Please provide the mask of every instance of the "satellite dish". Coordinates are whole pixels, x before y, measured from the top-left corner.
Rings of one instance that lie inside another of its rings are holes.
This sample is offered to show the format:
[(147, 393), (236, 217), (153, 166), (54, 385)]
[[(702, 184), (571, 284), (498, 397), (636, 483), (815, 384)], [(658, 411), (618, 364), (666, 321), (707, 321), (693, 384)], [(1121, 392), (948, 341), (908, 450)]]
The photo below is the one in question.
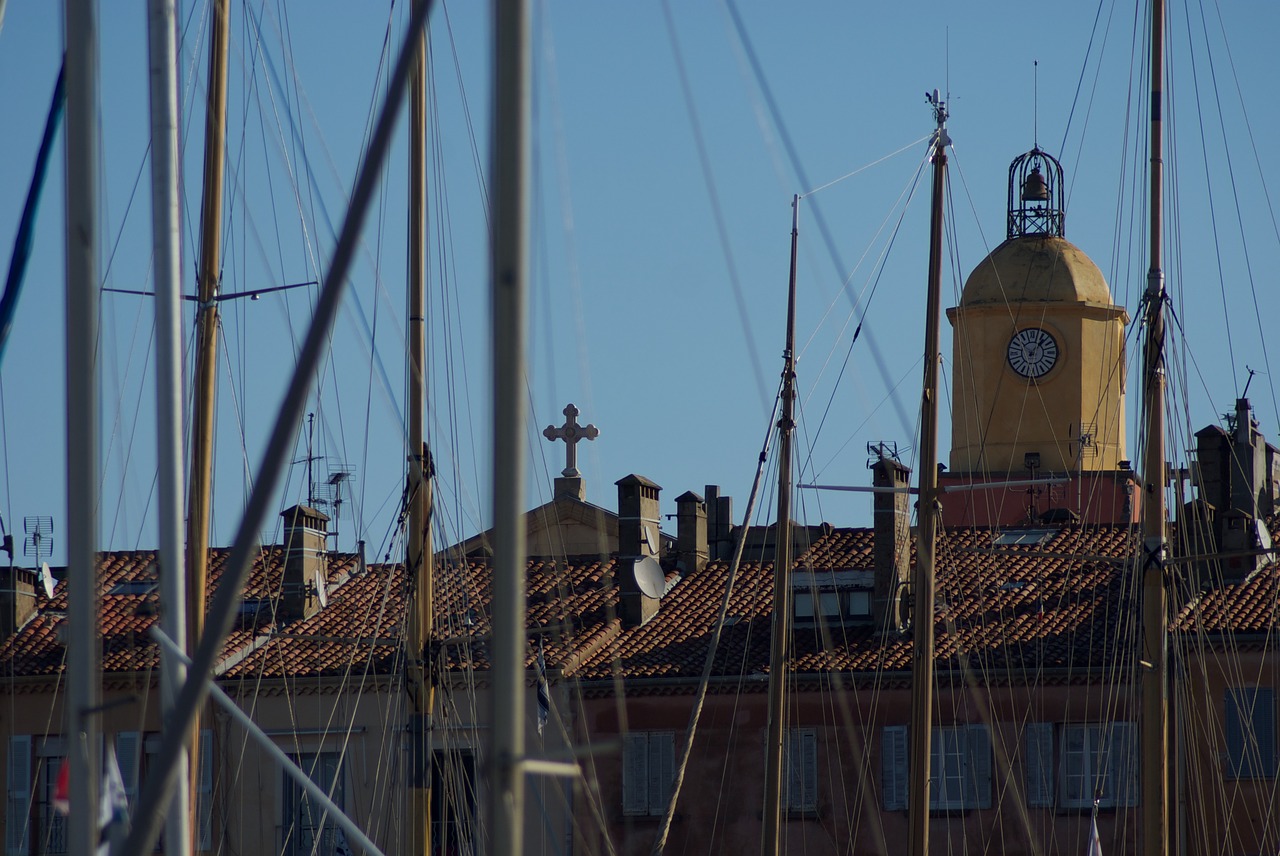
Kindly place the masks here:
[(315, 584), (320, 604), (322, 609), (327, 607), (327, 597), (326, 584), (323, 572), (320, 568), (315, 568)]
[(641, 592), (648, 597), (656, 599), (661, 598), (665, 589), (665, 575), (658, 560), (652, 557), (645, 557), (635, 561), (633, 568), (635, 580)]
[(42, 562), (41, 567), (41, 576), (44, 589), (47, 599), (52, 600), (54, 596), (54, 592), (56, 585), (56, 581), (53, 576), (47, 562)]
[(1264, 521), (1255, 519), (1254, 523), (1257, 536), (1257, 539), (1260, 549), (1270, 551), (1273, 547), (1273, 543), (1268, 530)]

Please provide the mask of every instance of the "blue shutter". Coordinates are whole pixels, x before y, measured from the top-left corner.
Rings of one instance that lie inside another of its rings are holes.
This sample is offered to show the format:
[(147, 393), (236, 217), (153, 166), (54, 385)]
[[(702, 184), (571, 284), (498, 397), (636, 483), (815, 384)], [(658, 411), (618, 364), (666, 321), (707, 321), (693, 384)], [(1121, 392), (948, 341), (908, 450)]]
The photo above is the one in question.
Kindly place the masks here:
[(1224, 734), (1226, 746), (1226, 777), (1234, 779), (1245, 777), (1249, 768), (1246, 751), (1247, 742), (1245, 738), (1246, 730), (1244, 723), (1246, 716), (1247, 702), (1243, 696), (1248, 691), (1238, 688), (1229, 688), (1225, 691), (1224, 706)]
[(1276, 776), (1277, 761), (1276, 754), (1276, 721), (1274, 687), (1257, 687), (1253, 711), (1253, 722), (1258, 748), (1260, 777), (1270, 779)]
[(207, 851), (213, 849), (212, 833), (213, 783), (214, 758), (212, 756), (212, 732), (208, 730), (201, 730), (199, 736), (198, 762), (199, 768), (197, 802), (198, 811), (196, 837), (196, 850)]
[(1027, 807), (1054, 807), (1053, 744), (1054, 727), (1052, 723), (1028, 723), (1024, 730), (1024, 761), (1026, 796)]
[(968, 767), (965, 779), (965, 806), (986, 809), (992, 807), (992, 751), (990, 735), (986, 724), (970, 724), (968, 728), (968, 738), (967, 755)]
[(12, 735), (9, 741), (7, 765), (7, 797), (5, 821), (5, 856), (25, 856), (29, 850), (29, 825), (33, 769), (32, 758), (32, 739), (30, 735)]
[(647, 813), (648, 805), (648, 734), (644, 732), (633, 732), (625, 735), (623, 750), (623, 811), (625, 815), (643, 815)]
[(1137, 727), (1133, 722), (1117, 722), (1112, 725), (1106, 763), (1108, 768), (1107, 772), (1108, 790), (1116, 806), (1134, 806), (1138, 805), (1139, 775)]
[(649, 732), (648, 737), (648, 777), (647, 812), (653, 816), (665, 813), (670, 796), (674, 775), (674, 732)]
[(882, 785), (884, 808), (888, 811), (903, 810), (907, 809), (908, 793), (908, 738), (907, 726), (903, 725), (885, 726), (883, 731), (881, 756), (882, 764)]
[(116, 754), (123, 784), (130, 808), (135, 804), (138, 794), (138, 784), (142, 743), (140, 733), (136, 731), (118, 732), (116, 739)]

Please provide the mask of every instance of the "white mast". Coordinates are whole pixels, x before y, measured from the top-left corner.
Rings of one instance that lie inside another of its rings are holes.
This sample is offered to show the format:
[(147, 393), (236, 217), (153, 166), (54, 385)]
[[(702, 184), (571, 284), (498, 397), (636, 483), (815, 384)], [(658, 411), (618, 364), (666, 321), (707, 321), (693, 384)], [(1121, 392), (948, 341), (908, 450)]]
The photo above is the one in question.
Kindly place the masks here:
[[(182, 546), (183, 509), (182, 370), (180, 223), (178, 192), (178, 158), (177, 43), (175, 0), (149, 0), (149, 39), (153, 244), (156, 302), (158, 506), (162, 611), (160, 620), (166, 635), (182, 649), (186, 646), (187, 594)], [(191, 852), (189, 763), (186, 752), (182, 750), (175, 761), (177, 776), (166, 815), (166, 842), (176, 855)], [(161, 690), (163, 714), (170, 712), (187, 675), (185, 665), (168, 650), (162, 652)]]
[(100, 694), (100, 664), (96, 576), (99, 473), (96, 345), (98, 336), (99, 285), (98, 260), (100, 233), (98, 197), (100, 140), (98, 84), (98, 10), (96, 0), (65, 0), (66, 68), (66, 342), (68, 557), (68, 643), (67, 666), (68, 696), (65, 710), (71, 810), (66, 851), (75, 854), (93, 854), (98, 838), (99, 729), (96, 710)]
[(491, 783), (489, 812), (490, 852), (499, 856), (519, 856), (523, 850), (524, 752), (525, 594), (526, 550), (522, 511), (525, 488), (524, 358), (526, 343), (530, 125), (530, 20), (528, 0), (496, 0), (494, 7), (494, 81), (492, 131), (493, 240), (491, 294), (494, 377), (493, 523), (494, 527), (492, 680), (490, 695), (494, 738), (487, 764)]

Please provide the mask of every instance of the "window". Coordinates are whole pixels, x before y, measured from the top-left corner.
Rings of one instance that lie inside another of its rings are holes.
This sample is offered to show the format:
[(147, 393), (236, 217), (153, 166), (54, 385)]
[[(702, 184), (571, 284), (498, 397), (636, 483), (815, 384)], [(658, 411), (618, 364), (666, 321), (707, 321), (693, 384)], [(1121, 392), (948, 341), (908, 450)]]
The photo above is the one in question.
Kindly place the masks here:
[(638, 731), (626, 734), (624, 744), (623, 787), (623, 813), (630, 816), (661, 815), (666, 811), (674, 775), (674, 732)]
[(868, 590), (855, 590), (848, 593), (848, 612), (850, 617), (854, 619), (868, 619), (872, 617), (872, 592)]
[(1107, 724), (1061, 726), (1061, 750), (1059, 776), (1060, 806), (1064, 808), (1091, 808), (1096, 798), (1100, 808), (1137, 805), (1137, 742), (1135, 724), (1127, 722)]
[(36, 812), (33, 829), (35, 835), (34, 850), (42, 854), (63, 854), (67, 852), (67, 818), (54, 808), (54, 795), (58, 776), (65, 757), (65, 748), (61, 738), (43, 738), (39, 743), (36, 755)]
[[(932, 728), (931, 736), (930, 759), (930, 808), (939, 812), (991, 807), (991, 747), (988, 729), (983, 723)], [(885, 810), (906, 810), (908, 799), (909, 755), (907, 726), (886, 726), (882, 736), (882, 789)]]
[(862, 588), (823, 588), (816, 591), (811, 583), (803, 590), (796, 590), (793, 595), (793, 614), (798, 626), (812, 627), (820, 622), (832, 627), (839, 626), (843, 621), (864, 622), (872, 617), (872, 590)]
[(817, 757), (816, 732), (813, 728), (788, 729), (784, 746), (784, 768), (787, 785), (784, 807), (784, 811), (797, 814), (815, 813), (817, 809)]
[(470, 856), (477, 852), (477, 801), (475, 756), (469, 749), (446, 750), (433, 753), (431, 792), (432, 856)]
[[(283, 852), (292, 856), (336, 856), (350, 852), (345, 837), (324, 808), (314, 801), (289, 774), (284, 774), (283, 801)], [(340, 808), (344, 805), (343, 782), (339, 752), (312, 752), (290, 756), (315, 784), (325, 791)]]
[(1228, 688), (1225, 694), (1225, 711), (1224, 724), (1226, 747), (1226, 777), (1230, 779), (1270, 779), (1276, 776), (1276, 750), (1274, 689), (1270, 687)]

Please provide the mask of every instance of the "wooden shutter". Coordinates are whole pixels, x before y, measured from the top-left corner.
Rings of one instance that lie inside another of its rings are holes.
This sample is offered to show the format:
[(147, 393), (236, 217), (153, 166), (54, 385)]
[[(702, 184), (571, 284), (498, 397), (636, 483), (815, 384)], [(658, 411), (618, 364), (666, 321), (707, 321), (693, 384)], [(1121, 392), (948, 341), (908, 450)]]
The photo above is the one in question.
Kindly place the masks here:
[(643, 815), (647, 813), (648, 805), (648, 734), (644, 732), (632, 732), (625, 736), (623, 750), (623, 815)]
[(647, 814), (656, 815), (665, 813), (670, 796), (674, 775), (674, 732), (649, 732), (648, 737), (648, 777)]
[(907, 777), (908, 773), (908, 734), (906, 725), (885, 726), (882, 736), (882, 784), (884, 807), (887, 811), (903, 810), (907, 809), (908, 793)]
[(990, 735), (986, 725), (980, 723), (968, 725), (967, 766), (965, 778), (965, 806), (985, 809), (992, 807), (992, 752)]
[(213, 849), (212, 832), (213, 782), (214, 759), (212, 755), (212, 731), (202, 729), (199, 736), (199, 768), (197, 802), (198, 810), (196, 837), (196, 850), (206, 851)]
[(1026, 797), (1027, 807), (1054, 807), (1053, 744), (1054, 727), (1052, 723), (1028, 723), (1024, 730), (1024, 762)]
[(116, 737), (116, 754), (123, 784), (130, 808), (135, 804), (137, 796), (142, 742), (140, 732), (130, 731), (128, 732), (119, 732)]
[(1092, 769), (1093, 758), (1088, 739), (1091, 726), (1077, 725), (1064, 725), (1061, 730), (1060, 781), (1059, 805), (1069, 808), (1092, 807), (1094, 789)]
[(12, 735), (9, 741), (7, 772), (7, 799), (5, 821), (5, 856), (25, 856), (29, 850), (29, 829), (32, 777), (32, 739), (30, 735)]

